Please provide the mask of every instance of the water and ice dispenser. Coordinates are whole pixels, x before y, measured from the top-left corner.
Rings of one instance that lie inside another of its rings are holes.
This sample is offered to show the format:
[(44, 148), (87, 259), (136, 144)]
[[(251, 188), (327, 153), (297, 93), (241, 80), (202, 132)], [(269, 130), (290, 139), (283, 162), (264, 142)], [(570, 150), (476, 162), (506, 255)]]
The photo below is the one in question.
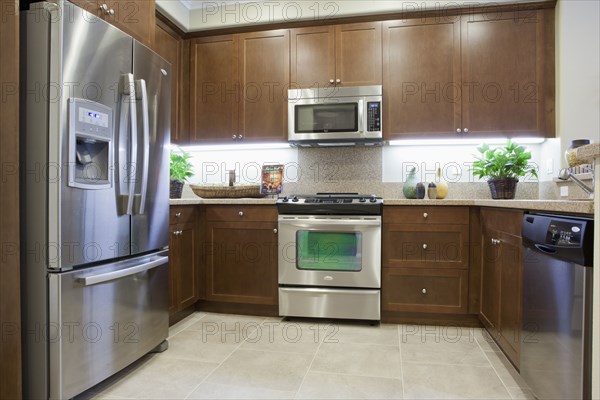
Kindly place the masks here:
[(109, 107), (89, 100), (72, 98), (69, 102), (69, 154), (68, 159), (69, 163), (68, 186), (85, 189), (104, 189), (112, 187), (113, 147), (114, 138), (113, 119), (113, 110)]

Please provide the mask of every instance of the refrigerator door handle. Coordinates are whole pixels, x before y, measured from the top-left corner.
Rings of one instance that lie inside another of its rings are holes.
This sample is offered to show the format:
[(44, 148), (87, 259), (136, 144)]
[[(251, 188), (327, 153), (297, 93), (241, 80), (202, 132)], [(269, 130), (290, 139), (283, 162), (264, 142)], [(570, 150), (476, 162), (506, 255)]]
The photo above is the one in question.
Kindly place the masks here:
[(133, 158), (137, 153), (137, 115), (135, 103), (136, 99), (136, 89), (133, 74), (129, 73), (122, 75), (120, 82), (119, 94), (128, 97), (127, 103), (128, 102), (130, 113), (130, 122), (131, 132), (130, 136), (131, 140), (131, 148), (129, 160), (126, 167), (127, 172), (128, 194), (126, 200), (126, 208), (125, 215), (132, 215), (133, 211), (136, 170), (136, 163)]
[(150, 142), (149, 116), (148, 101), (146, 82), (143, 78), (139, 80), (136, 80), (136, 99), (141, 100), (142, 106), (143, 139), (143, 161), (141, 193), (141, 199), (139, 207), (138, 214), (144, 214), (147, 195), (148, 182), (149, 164)]
[(77, 282), (85, 286), (89, 286), (114, 280), (132, 275), (152, 269), (165, 264), (168, 262), (168, 256), (163, 256), (158, 259), (132, 267), (120, 270), (95, 275), (80, 277), (76, 278)]

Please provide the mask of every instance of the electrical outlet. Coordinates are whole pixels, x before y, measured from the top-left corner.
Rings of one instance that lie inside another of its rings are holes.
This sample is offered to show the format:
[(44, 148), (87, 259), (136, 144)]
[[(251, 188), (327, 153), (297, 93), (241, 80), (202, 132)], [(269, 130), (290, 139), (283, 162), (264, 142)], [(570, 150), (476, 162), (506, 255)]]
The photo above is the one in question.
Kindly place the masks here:
[(560, 189), (560, 196), (563, 197), (568, 197), (569, 193), (569, 187), (567, 186), (561, 186)]
[(546, 161), (546, 170), (548, 174), (552, 175), (554, 172), (554, 167), (553, 160), (552, 158), (548, 158)]

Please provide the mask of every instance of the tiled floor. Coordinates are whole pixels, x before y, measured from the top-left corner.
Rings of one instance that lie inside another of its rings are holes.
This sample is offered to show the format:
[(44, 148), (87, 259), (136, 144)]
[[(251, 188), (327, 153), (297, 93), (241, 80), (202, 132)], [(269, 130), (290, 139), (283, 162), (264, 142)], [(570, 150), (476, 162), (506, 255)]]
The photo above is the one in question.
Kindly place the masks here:
[(149, 355), (117, 375), (80, 396), (81, 399), (159, 398), (180, 399), (510, 399), (533, 398), (517, 373), (482, 329), (388, 324), (373, 326), (361, 323), (310, 321), (214, 314), (196, 313), (170, 328), (169, 350), (159, 354)]

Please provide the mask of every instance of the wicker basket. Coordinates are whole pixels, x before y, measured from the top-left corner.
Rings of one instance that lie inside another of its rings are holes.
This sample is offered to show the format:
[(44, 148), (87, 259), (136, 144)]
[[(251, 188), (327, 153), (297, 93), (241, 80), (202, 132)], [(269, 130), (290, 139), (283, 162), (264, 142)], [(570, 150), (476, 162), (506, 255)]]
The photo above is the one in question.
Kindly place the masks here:
[(265, 196), (260, 193), (260, 185), (244, 186), (206, 186), (190, 185), (191, 188), (196, 195), (203, 198), (260, 198)]
[(519, 179), (513, 178), (494, 178), (487, 181), (490, 188), (492, 199), (514, 199), (516, 192), (516, 185)]

